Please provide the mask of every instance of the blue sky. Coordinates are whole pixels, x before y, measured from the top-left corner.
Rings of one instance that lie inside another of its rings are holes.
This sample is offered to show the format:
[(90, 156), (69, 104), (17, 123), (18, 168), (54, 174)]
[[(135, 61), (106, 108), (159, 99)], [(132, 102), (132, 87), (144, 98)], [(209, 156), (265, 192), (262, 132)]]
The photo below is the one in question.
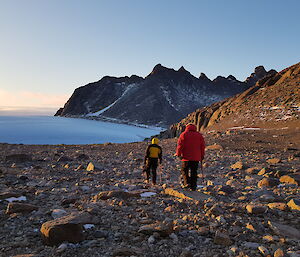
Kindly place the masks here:
[(243, 81), (258, 65), (264, 65), (267, 70), (272, 69), (280, 70), (300, 61), (300, 21), (299, 17), (300, 1), (296, 0), (281, 1), (277, 0), (212, 0), (208, 1), (196, 0), (183, 1), (173, 0), (118, 0), (94, 0), (79, 1), (75, 0), (0, 0), (0, 105), (7, 106), (60, 107), (70, 96), (75, 88), (100, 79), (105, 75), (122, 76), (134, 74), (145, 77), (157, 63), (176, 69), (183, 65), (188, 70), (197, 77), (203, 72), (212, 79), (219, 75), (226, 76), (231, 74)]

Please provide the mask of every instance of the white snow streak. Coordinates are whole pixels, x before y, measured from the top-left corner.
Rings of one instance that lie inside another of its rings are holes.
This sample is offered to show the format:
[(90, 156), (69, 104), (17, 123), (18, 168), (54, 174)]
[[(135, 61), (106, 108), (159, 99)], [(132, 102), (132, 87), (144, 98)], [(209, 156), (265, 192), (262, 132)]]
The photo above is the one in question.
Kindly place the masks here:
[(136, 84), (135, 83), (128, 85), (128, 86), (121, 96), (118, 99), (108, 106), (99, 111), (94, 113), (90, 113), (84, 116), (90, 117), (93, 116), (98, 116), (106, 111), (116, 104), (119, 100), (127, 94), (129, 90), (133, 88)]

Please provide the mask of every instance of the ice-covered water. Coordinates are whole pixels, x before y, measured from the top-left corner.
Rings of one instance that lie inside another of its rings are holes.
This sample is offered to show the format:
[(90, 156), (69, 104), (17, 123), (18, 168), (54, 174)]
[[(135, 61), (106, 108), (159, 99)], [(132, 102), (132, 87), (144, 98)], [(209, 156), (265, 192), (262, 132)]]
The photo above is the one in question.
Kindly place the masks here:
[(113, 123), (90, 120), (69, 118), (60, 117), (44, 116), (0, 116), (0, 143), (33, 144), (92, 144), (109, 142), (116, 143), (121, 143), (141, 141), (145, 138), (160, 133), (160, 128), (143, 128), (139, 127)]

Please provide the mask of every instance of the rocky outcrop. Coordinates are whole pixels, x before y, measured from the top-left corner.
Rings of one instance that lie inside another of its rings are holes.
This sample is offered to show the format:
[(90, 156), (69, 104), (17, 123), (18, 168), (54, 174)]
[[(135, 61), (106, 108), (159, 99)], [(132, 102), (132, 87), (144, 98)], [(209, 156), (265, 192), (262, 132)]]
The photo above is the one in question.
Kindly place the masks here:
[[(300, 96), (300, 91), (299, 87), (300, 79), (300, 62), (278, 73), (271, 69), (264, 78), (260, 80), (253, 86), (241, 93), (237, 95), (227, 99), (197, 110), (191, 113), (185, 118), (178, 123), (171, 125), (169, 129), (161, 134), (162, 138), (174, 137), (179, 135), (184, 129), (186, 124), (191, 122), (197, 125), (198, 130), (202, 131), (208, 128), (227, 129), (235, 126), (239, 127), (268, 126), (273, 126), (275, 120), (278, 123), (288, 121), (295, 121), (299, 120)], [(261, 77), (265, 70), (263, 67), (257, 67), (255, 73), (257, 75), (251, 75), (245, 82), (251, 84), (254, 78)]]
[(64, 106), (57, 111), (56, 116), (71, 116), (107, 120), (111, 120), (128, 123), (136, 123), (159, 126), (167, 126), (177, 122), (189, 113), (198, 108), (206, 106), (241, 92), (254, 85), (256, 81), (269, 73), (264, 70), (256, 68), (251, 78), (244, 82), (239, 81), (232, 75), (226, 77), (218, 76), (215, 80), (210, 80), (203, 72), (198, 79), (192, 75), (183, 67), (178, 70), (170, 69), (159, 64), (155, 66), (150, 74), (144, 78), (136, 76), (115, 78), (107, 76), (96, 82), (77, 88)]

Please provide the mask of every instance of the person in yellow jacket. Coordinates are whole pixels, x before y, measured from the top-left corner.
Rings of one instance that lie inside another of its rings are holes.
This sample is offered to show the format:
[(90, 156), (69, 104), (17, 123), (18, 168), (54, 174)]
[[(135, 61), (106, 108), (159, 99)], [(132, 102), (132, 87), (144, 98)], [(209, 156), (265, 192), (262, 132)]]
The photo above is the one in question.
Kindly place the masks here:
[(157, 178), (156, 172), (158, 165), (158, 161), (161, 165), (162, 161), (162, 148), (158, 145), (159, 141), (157, 138), (153, 138), (152, 140), (152, 144), (150, 144), (147, 148), (144, 160), (144, 164), (145, 166), (144, 171), (146, 174), (146, 182), (149, 183), (150, 174), (152, 171), (152, 182), (154, 186), (156, 183), (156, 176)]

